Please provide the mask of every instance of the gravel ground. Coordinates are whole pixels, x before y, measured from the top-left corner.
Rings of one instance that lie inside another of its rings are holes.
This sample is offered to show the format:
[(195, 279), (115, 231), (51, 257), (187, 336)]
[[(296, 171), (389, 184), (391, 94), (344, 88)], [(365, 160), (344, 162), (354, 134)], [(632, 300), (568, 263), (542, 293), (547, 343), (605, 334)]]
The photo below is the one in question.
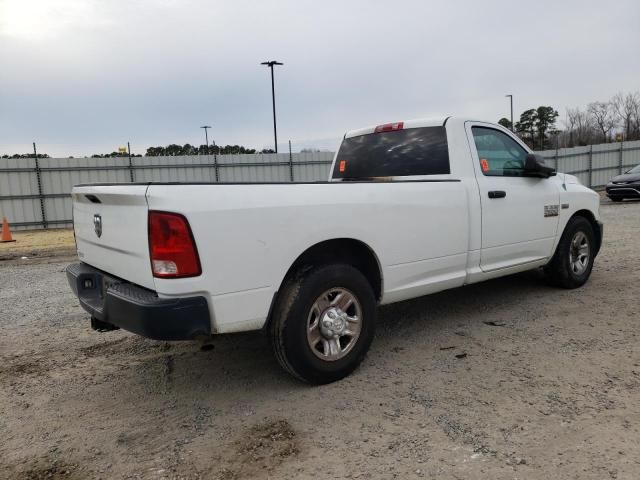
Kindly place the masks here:
[(70, 292), (62, 271), (72, 257), (0, 261), (0, 477), (17, 479), (146, 478), (341, 478), (550, 479), (640, 479), (640, 302), (640, 202), (605, 203), (602, 208), (607, 238), (588, 285), (572, 292), (546, 287), (536, 271), (457, 289), (380, 309), (377, 339), (363, 365), (349, 378), (328, 386), (312, 387), (299, 383), (280, 371), (263, 336), (258, 333), (215, 337), (211, 344), (154, 342), (120, 331), (100, 334), (90, 330), (88, 319)]

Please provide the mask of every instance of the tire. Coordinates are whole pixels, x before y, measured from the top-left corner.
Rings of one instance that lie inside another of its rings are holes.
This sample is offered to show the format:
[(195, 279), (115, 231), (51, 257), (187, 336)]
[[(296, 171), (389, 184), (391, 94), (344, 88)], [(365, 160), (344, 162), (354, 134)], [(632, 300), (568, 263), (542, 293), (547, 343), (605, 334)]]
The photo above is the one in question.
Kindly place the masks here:
[[(376, 300), (371, 285), (360, 271), (347, 264), (331, 264), (300, 272), (287, 281), (279, 296), (269, 328), (270, 338), (275, 355), (281, 366), (292, 375), (306, 382), (314, 384), (325, 384), (339, 380), (350, 374), (360, 363), (366, 355), (374, 336), (376, 308)], [(357, 316), (359, 321), (353, 321)]]
[(611, 201), (616, 202), (621, 202), (623, 201), (623, 197), (609, 197)]
[[(590, 276), (593, 266), (596, 251), (595, 234), (591, 224), (585, 217), (577, 216), (570, 219), (563, 233), (553, 257), (544, 269), (546, 278), (552, 285), (568, 289), (578, 288), (586, 283)], [(586, 252), (586, 258), (582, 257)]]

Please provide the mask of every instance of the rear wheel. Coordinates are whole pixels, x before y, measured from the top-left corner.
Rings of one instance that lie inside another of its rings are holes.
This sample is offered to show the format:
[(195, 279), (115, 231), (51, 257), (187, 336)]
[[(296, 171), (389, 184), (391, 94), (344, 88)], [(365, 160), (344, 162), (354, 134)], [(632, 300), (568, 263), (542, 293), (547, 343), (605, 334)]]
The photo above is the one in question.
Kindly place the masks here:
[(351, 265), (335, 264), (313, 268), (291, 278), (282, 290), (271, 322), (270, 335), (276, 357), (283, 368), (293, 375), (309, 383), (324, 384), (339, 380), (353, 371), (363, 359), (370, 346), (374, 335), (376, 302), (372, 287), (362, 273)]
[(553, 258), (545, 268), (545, 275), (551, 284), (570, 289), (582, 286), (588, 279), (592, 270), (596, 249), (594, 232), (591, 223), (584, 217), (578, 216), (570, 219), (563, 233)]
[(623, 197), (609, 197), (611, 201), (615, 202), (619, 202), (623, 201)]

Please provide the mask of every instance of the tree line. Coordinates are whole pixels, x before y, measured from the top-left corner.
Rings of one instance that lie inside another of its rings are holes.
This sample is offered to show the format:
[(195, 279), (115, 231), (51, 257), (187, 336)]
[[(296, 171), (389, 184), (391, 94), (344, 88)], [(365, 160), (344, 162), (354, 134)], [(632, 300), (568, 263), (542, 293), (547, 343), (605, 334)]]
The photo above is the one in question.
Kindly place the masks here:
[[(2, 155), (0, 158), (9, 158), (13, 159), (20, 158), (34, 158), (34, 157), (33, 153), (27, 153), (23, 154), (10, 154), (12, 155), (6, 154)], [(50, 158), (49, 154), (43, 153), (45, 154), (38, 153), (36, 158)]]
[(146, 151), (145, 156), (172, 156), (195, 155), (214, 155), (237, 154), (275, 153), (273, 149), (264, 149), (259, 152), (256, 149), (248, 148), (238, 145), (224, 145), (226, 146), (211, 145), (207, 147), (207, 145), (194, 146), (187, 143), (186, 145), (171, 144), (165, 147), (160, 146), (154, 147), (149, 147)]
[[(187, 143), (183, 145), (171, 144), (165, 147), (160, 146), (148, 147), (144, 156), (174, 156), (197, 155), (216, 155), (237, 154), (276, 153), (273, 149), (266, 148), (259, 151), (239, 145), (224, 145), (226, 146), (210, 145), (208, 148), (205, 144), (197, 147)], [(89, 158), (96, 158), (129, 157), (128, 152), (117, 152), (113, 152), (104, 154), (94, 154)], [(33, 158), (33, 154), (26, 153), (20, 154), (4, 155), (0, 158)], [(49, 154), (45, 154), (38, 153), (38, 158), (50, 158)], [(138, 154), (131, 154), (131, 157), (141, 157), (144, 155)], [(75, 158), (71, 156), (67, 158)]]
[(538, 150), (579, 146), (616, 141), (623, 141), (640, 140), (640, 92), (626, 94), (621, 92), (615, 95), (607, 101), (598, 101), (589, 103), (585, 108), (576, 107), (566, 109), (566, 118), (563, 122), (565, 128), (561, 130), (556, 127), (558, 112), (552, 106), (541, 106), (523, 111), (513, 128), (509, 119), (503, 117), (497, 122), (506, 128), (511, 129), (532, 149)]
[[(102, 154), (95, 154), (91, 155), (91, 158), (105, 158), (122, 157), (127, 158), (129, 157), (129, 153), (125, 152), (110, 152), (112, 153)], [(131, 157), (142, 157), (142, 155), (140, 154), (131, 154)], [(70, 157), (68, 158), (72, 158), (74, 157)]]

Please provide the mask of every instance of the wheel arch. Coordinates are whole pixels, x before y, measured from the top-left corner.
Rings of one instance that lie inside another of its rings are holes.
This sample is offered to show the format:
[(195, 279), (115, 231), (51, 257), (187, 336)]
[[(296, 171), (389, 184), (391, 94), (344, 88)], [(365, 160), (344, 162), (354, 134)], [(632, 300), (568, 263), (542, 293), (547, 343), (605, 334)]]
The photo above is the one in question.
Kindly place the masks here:
[(279, 294), (283, 289), (284, 284), (292, 277), (315, 266), (333, 263), (345, 263), (352, 266), (360, 271), (370, 283), (377, 301), (382, 298), (383, 286), (383, 278), (381, 265), (379, 259), (372, 248), (363, 241), (351, 238), (336, 238), (319, 242), (309, 247), (298, 256), (288, 269), (281, 282), (278, 289), (274, 294), (271, 304), (265, 328), (270, 324), (273, 312), (279, 299)]
[(591, 225), (593, 229), (595, 235), (596, 251), (596, 256), (599, 251), (601, 246), (602, 236), (600, 229), (601, 229), (600, 223), (596, 219), (595, 215), (590, 210), (586, 209), (582, 209), (577, 211), (571, 216), (570, 220), (575, 217), (582, 217), (586, 219)]
[(367, 279), (371, 285), (377, 300), (382, 297), (382, 287), (383, 283), (381, 263), (371, 247), (362, 241), (351, 238), (337, 238), (319, 242), (308, 248), (298, 256), (288, 270), (283, 279), (280, 286), (292, 275), (301, 270), (319, 265), (342, 262), (351, 265), (359, 270)]

